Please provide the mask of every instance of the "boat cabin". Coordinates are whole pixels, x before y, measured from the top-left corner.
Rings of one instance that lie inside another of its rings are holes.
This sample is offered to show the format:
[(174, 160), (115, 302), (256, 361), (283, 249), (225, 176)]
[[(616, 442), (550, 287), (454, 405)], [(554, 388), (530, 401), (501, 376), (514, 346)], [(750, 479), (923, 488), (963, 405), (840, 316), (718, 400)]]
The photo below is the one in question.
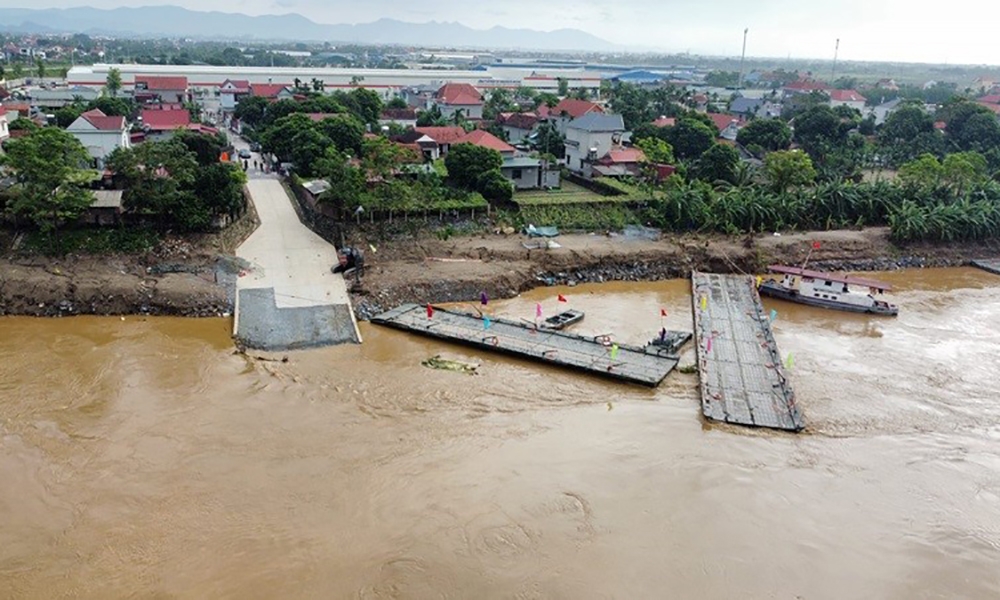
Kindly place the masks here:
[(772, 265), (767, 269), (771, 272), (783, 276), (780, 282), (771, 281), (769, 288), (779, 288), (763, 290), (773, 295), (783, 296), (787, 299), (815, 305), (865, 312), (879, 312), (895, 310), (894, 306), (884, 301), (876, 299), (876, 295), (880, 295), (892, 289), (891, 285), (873, 280), (809, 270), (803, 268)]

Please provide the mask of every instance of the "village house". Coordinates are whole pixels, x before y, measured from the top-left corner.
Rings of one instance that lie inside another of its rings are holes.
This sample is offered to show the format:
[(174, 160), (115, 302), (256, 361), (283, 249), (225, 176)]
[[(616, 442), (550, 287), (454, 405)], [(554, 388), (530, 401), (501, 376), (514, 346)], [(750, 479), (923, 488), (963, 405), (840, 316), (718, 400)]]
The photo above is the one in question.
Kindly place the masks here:
[(230, 112), (234, 111), (240, 99), (251, 94), (250, 85), (249, 80), (236, 80), (226, 79), (221, 85), (219, 89), (220, 101), (220, 106), (223, 112)]
[(442, 127), (418, 127), (394, 138), (393, 141), (405, 144), (416, 144), (420, 149), (425, 160), (432, 161), (447, 155), (449, 148), (466, 135), (466, 131), (462, 127), (454, 126), (444, 126)]
[(597, 175), (609, 177), (620, 177), (630, 175), (639, 175), (643, 165), (647, 160), (642, 150), (632, 147), (622, 147), (618, 146), (611, 149), (607, 154), (596, 161), (592, 167), (592, 172)]
[(652, 125), (659, 128), (670, 127), (676, 125), (676, 118), (670, 117), (661, 116), (652, 121)]
[(87, 150), (97, 169), (103, 169), (105, 158), (117, 148), (131, 148), (129, 132), (125, 118), (120, 116), (108, 116), (98, 109), (94, 109), (81, 114), (66, 130), (80, 141)]
[(470, 120), (481, 120), (483, 115), (483, 98), (479, 91), (471, 84), (463, 83), (448, 83), (441, 87), (435, 96), (433, 103), (440, 111), (444, 118), (451, 119), (458, 113)]
[(870, 117), (874, 118), (875, 125), (879, 126), (885, 123), (888, 117), (903, 103), (903, 99), (897, 98), (890, 101), (882, 103), (867, 110), (866, 117)]
[(77, 101), (88, 103), (100, 97), (100, 90), (84, 86), (61, 86), (53, 88), (41, 88), (33, 89), (30, 93), (31, 104), (39, 108), (58, 109), (72, 104)]
[(94, 192), (94, 199), (89, 207), (80, 217), (80, 221), (85, 224), (102, 226), (107, 225), (120, 225), (123, 211), (123, 190), (98, 190)]
[(570, 98), (565, 98), (552, 108), (543, 105), (538, 108), (538, 115), (554, 125), (561, 135), (566, 135), (567, 128), (570, 122), (592, 113), (603, 114), (604, 110), (599, 104), (589, 101)]
[(378, 122), (380, 126), (387, 126), (394, 124), (407, 128), (415, 128), (417, 124), (418, 114), (417, 110), (413, 108), (391, 109), (383, 109)]
[(294, 98), (294, 92), (289, 86), (282, 84), (260, 84), (252, 83), (250, 86), (250, 96), (261, 97), (272, 100), (290, 99)]
[(521, 154), (512, 146), (485, 130), (474, 130), (455, 142), (455, 144), (467, 143), (495, 150), (500, 153), (503, 161), (500, 171), (513, 185), (515, 190), (521, 190), (559, 187), (560, 179), (558, 167), (553, 168), (544, 160)]
[(513, 144), (521, 143), (527, 140), (537, 129), (539, 122), (538, 116), (534, 113), (502, 113), (499, 118), (498, 122), (509, 142)]
[(866, 98), (858, 92), (854, 90), (845, 90), (835, 89), (828, 92), (830, 98), (829, 105), (832, 109), (838, 106), (846, 106), (857, 110), (862, 113), (865, 110)]
[(707, 113), (707, 116), (712, 120), (719, 132), (719, 137), (726, 140), (735, 141), (739, 131), (743, 126), (742, 120), (733, 115), (720, 114), (716, 113)]
[(9, 138), (9, 126), (8, 117), (6, 109), (2, 106), (0, 106), (0, 143)]
[(157, 76), (135, 75), (134, 96), (136, 101), (142, 103), (180, 104), (192, 101), (186, 76)]
[(590, 176), (590, 167), (600, 159), (606, 156), (613, 149), (622, 145), (626, 137), (626, 131), (622, 116), (593, 111), (571, 121), (566, 128), (565, 153), (567, 167), (572, 171)]
[(179, 109), (146, 109), (142, 110), (139, 117), (144, 131), (146, 141), (161, 141), (171, 138), (177, 130), (186, 130), (191, 124), (191, 116), (188, 110), (181, 108)]

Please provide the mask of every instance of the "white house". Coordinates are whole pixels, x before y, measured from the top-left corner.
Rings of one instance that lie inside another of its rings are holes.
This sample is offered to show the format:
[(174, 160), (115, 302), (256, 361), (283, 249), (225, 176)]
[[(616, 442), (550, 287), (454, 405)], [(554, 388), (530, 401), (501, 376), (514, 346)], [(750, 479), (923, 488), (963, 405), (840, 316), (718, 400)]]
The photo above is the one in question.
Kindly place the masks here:
[(445, 118), (450, 119), (460, 111), (465, 118), (472, 120), (482, 119), (483, 113), (483, 101), (482, 96), (478, 90), (470, 84), (464, 83), (448, 83), (439, 89), (433, 101)]
[(0, 106), (0, 144), (9, 137), (9, 126), (7, 113), (6, 109), (2, 106)]
[(555, 107), (549, 108), (546, 106), (539, 107), (539, 116), (554, 124), (559, 133), (565, 135), (568, 124), (574, 120), (591, 113), (603, 113), (604, 111), (600, 105), (590, 101), (571, 98), (565, 98), (558, 103)]
[(889, 115), (890, 115), (901, 105), (903, 101), (901, 98), (897, 98), (890, 101), (882, 103), (868, 110), (867, 115), (873, 117), (875, 121), (875, 125), (879, 126), (885, 123)]
[(98, 109), (89, 111), (85, 112), (68, 127), (67, 131), (77, 138), (87, 150), (94, 162), (96, 167), (100, 169), (104, 167), (104, 159), (117, 148), (131, 148), (128, 128), (124, 117), (118, 116), (108, 116)]
[(855, 90), (843, 90), (836, 89), (828, 91), (830, 98), (829, 104), (832, 109), (838, 106), (847, 106), (855, 109), (862, 113), (865, 110), (866, 98)]
[(619, 146), (624, 140), (626, 132), (622, 116), (617, 114), (611, 115), (598, 112), (590, 112), (568, 123), (566, 130), (565, 150), (567, 167), (572, 171), (581, 172), (587, 172), (587, 166), (608, 154), (615, 147)]
[(228, 79), (219, 87), (220, 101), (221, 109), (225, 112), (230, 112), (234, 111), (239, 101), (242, 97), (249, 96), (251, 92), (249, 80), (234, 80)]
[(400, 125), (405, 128), (414, 128), (417, 126), (418, 114), (416, 110), (411, 108), (384, 109), (381, 114), (378, 122), (380, 126), (388, 126), (392, 124)]

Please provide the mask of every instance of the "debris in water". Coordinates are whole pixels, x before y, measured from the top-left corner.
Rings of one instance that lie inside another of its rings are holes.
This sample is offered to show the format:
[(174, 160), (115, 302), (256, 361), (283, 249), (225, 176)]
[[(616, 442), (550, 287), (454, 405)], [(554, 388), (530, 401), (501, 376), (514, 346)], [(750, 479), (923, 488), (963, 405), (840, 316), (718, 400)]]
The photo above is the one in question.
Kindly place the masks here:
[(444, 359), (438, 354), (420, 363), (424, 366), (440, 370), (445, 370), (459, 372), (473, 375), (477, 374), (479, 365), (477, 364), (454, 360)]

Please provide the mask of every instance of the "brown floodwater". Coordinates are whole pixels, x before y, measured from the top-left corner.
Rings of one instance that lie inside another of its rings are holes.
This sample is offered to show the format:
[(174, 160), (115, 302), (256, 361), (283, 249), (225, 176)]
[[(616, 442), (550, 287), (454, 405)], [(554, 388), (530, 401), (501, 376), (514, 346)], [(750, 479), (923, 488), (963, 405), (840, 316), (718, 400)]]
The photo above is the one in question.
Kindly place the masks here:
[[(856, 316), (776, 302), (775, 334), (783, 354), (793, 354), (791, 376), (809, 428), (799, 435), (708, 424), (700, 417), (695, 375), (672, 374), (658, 390), (624, 385), (365, 325), (363, 345), (290, 353), (288, 363), (250, 361), (232, 352), (228, 321), (157, 318), (0, 319), (0, 597), (5, 598), (806, 598), (1000, 598), (1000, 278), (968, 268), (885, 273), (903, 310), (897, 319)], [(686, 281), (544, 289), (490, 305), (494, 313), (531, 319), (536, 301), (552, 312), (559, 292), (588, 315), (577, 329), (639, 344), (660, 328), (659, 308), (668, 308), (667, 327), (691, 329), (689, 286)], [(482, 363), (479, 376), (427, 369), (419, 361), (435, 354)]]

